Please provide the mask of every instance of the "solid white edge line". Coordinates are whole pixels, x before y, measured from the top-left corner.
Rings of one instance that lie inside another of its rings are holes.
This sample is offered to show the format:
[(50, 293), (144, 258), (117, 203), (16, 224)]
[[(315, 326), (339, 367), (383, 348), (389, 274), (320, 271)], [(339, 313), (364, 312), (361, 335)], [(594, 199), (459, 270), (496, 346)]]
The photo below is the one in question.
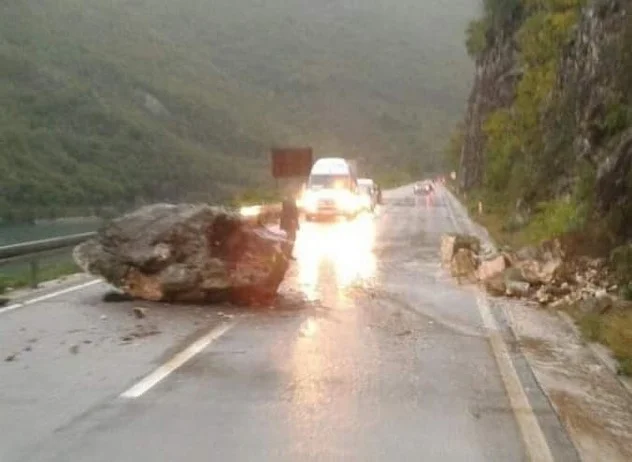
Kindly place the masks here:
[(236, 322), (231, 322), (219, 325), (191, 344), (137, 383), (120, 395), (121, 398), (126, 398), (131, 399), (140, 397), (149, 390), (208, 346), (235, 326)]
[[(476, 304), (482, 319), (484, 327), (488, 334), (488, 340), (509, 399), (512, 410), (517, 423), (530, 461), (535, 462), (553, 462), (554, 459), (549, 446), (517, 373), (506, 344), (499, 330), (487, 301), (487, 296), (479, 291), (476, 296)], [(448, 214), (455, 228), (459, 230), (458, 223), (452, 209), (452, 199), (450, 194), (445, 188), (443, 192), (447, 204)]]
[(530, 461), (539, 462), (553, 462), (554, 459), (548, 444), (514, 366), (508, 349), (490, 309), (485, 295), (479, 293), (476, 300), (479, 311), (483, 320), (484, 326), (488, 332), (488, 339), (510, 402), (511, 407), (523, 438), (524, 443), (528, 453)]
[(24, 307), (51, 299), (55, 297), (76, 291), (102, 282), (104, 282), (98, 279), (88, 282), (50, 293), (37, 297), (10, 305), (0, 309), (0, 314), (8, 312)]

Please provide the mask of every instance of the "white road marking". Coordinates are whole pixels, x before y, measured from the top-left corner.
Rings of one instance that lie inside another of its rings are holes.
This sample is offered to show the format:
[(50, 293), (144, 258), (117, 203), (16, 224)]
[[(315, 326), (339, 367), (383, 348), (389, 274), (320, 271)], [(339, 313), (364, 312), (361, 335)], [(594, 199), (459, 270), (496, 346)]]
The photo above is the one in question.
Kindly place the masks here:
[[(492, 314), (487, 301), (487, 295), (478, 291), (476, 297), (476, 304), (487, 332), (490, 345), (509, 399), (510, 404), (519, 427), (530, 462), (553, 462), (554, 459), (549, 446), (517, 373), (512, 360), (507, 346), (499, 330), (495, 319)], [(452, 209), (452, 201), (448, 192), (444, 189), (443, 194), (450, 219), (457, 230), (460, 228)], [(472, 231), (468, 221), (467, 226)]]
[(478, 293), (477, 298), (477, 305), (483, 321), (484, 326), (488, 332), (489, 342), (509, 398), (510, 404), (521, 432), (530, 461), (537, 462), (554, 462), (551, 451), (519, 378), (506, 344), (500, 332), (487, 302), (486, 295)]
[(219, 325), (178, 353), (168, 361), (120, 395), (120, 397), (133, 399), (141, 396), (169, 375), (207, 347), (209, 345), (227, 332), (235, 326), (237, 322), (231, 322)]
[(102, 280), (97, 279), (78, 285), (70, 287), (31, 299), (21, 302), (9, 305), (5, 307), (0, 309), (0, 314), (8, 312), (24, 307), (48, 300), (58, 296), (73, 292), (103, 282)]

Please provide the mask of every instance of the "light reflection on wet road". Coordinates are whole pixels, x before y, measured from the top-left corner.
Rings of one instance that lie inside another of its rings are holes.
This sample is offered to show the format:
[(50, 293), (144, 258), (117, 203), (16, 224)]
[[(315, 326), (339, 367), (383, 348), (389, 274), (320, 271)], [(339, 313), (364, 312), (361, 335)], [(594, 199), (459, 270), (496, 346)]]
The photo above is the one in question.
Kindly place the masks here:
[(373, 249), (375, 244), (376, 226), (374, 217), (368, 214), (364, 214), (351, 221), (338, 221), (331, 223), (303, 223), (295, 245), (295, 254), (297, 258), (299, 286), (309, 300), (316, 299), (321, 281), (333, 278), (333, 283), (337, 289), (343, 291), (351, 285), (361, 283), (369, 280), (375, 275), (376, 267), (376, 259)]

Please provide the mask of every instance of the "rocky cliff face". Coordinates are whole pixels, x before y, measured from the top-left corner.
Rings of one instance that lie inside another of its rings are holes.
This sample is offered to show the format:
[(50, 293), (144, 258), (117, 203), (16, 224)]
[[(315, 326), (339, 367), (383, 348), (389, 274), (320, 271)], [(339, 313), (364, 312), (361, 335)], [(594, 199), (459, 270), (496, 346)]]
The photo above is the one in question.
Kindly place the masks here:
[[(557, 83), (541, 112), (550, 114), (542, 122), (543, 144), (556, 186), (542, 185), (551, 196), (566, 194), (579, 180), (577, 172), (585, 166), (591, 171), (589, 183), (596, 213), (611, 218), (613, 230), (621, 237), (632, 237), (632, 90), (632, 0), (594, 0), (587, 3), (582, 9), (577, 23), (572, 29), (570, 42), (563, 49), (557, 71)], [(511, 107), (521, 75), (520, 52), (515, 42), (521, 24), (515, 24), (513, 30), (492, 33), (495, 37), (477, 60), (477, 72), (466, 115), (465, 140), (461, 155), (459, 185), (466, 190), (484, 185), (486, 147), (483, 126), (490, 113), (499, 108)]]
[(465, 130), (459, 168), (459, 185), (464, 191), (482, 185), (485, 166), (485, 135), (483, 131), (483, 126), (488, 116), (497, 109), (509, 106), (514, 98), (516, 85), (520, 76), (520, 71), (516, 65), (517, 50), (512, 31), (510, 29), (499, 33), (493, 40), (493, 44), (476, 60), (476, 74), (473, 87), (469, 97), (465, 119)]
[(514, 98), (516, 85), (519, 78), (520, 72), (516, 65), (517, 51), (512, 29), (500, 33), (493, 39), (493, 43), (476, 61), (476, 73), (472, 90), (469, 98), (465, 122), (465, 130), (459, 170), (459, 185), (462, 189), (467, 190), (481, 185), (483, 180), (485, 161), (485, 136), (483, 132), (483, 125), (486, 119), (494, 110), (509, 106)]
[(575, 128), (574, 151), (577, 159), (586, 159), (596, 170), (595, 197), (598, 210), (604, 214), (614, 215), (612, 223), (617, 233), (628, 237), (632, 236), (632, 207), (628, 204), (632, 198), (632, 186), (630, 175), (632, 163), (632, 119), (631, 115), (632, 83), (630, 79), (632, 68), (632, 22), (630, 16), (632, 9), (632, 0), (604, 0), (594, 3), (585, 9), (574, 41), (561, 67), (559, 92), (573, 92), (574, 100)]

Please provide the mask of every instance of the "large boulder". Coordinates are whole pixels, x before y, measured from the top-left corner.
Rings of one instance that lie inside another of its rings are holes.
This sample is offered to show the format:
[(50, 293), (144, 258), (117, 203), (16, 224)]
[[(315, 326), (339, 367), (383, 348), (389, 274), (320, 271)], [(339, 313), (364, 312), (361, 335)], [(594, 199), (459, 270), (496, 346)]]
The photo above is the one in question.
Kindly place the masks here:
[(509, 296), (522, 297), (526, 296), (529, 292), (531, 286), (525, 279), (520, 269), (513, 267), (505, 270), (502, 275), (503, 277), (506, 290), (505, 294)]
[(158, 204), (147, 206), (114, 220), (100, 230), (96, 237), (78, 246), (74, 252), (74, 260), (85, 271), (100, 277), (134, 297), (155, 301), (198, 303), (225, 301), (247, 303), (267, 300), (275, 295), (289, 265), (285, 237), (244, 219), (240, 214), (223, 208), (201, 204)]
[(482, 261), (479, 266), (477, 270), (477, 278), (482, 281), (486, 280), (502, 273), (507, 267), (507, 261), (503, 255), (499, 255), (491, 259)]
[(481, 252), (481, 242), (477, 237), (461, 234), (443, 234), (441, 241), (441, 260), (446, 266), (449, 265), (457, 253), (459, 249), (466, 249), (477, 255)]
[(562, 267), (562, 259), (551, 259), (542, 261), (534, 260), (527, 260), (519, 262), (516, 266), (520, 269), (525, 280), (530, 283), (536, 285), (548, 284), (552, 282)]
[(470, 249), (460, 248), (455, 254), (450, 263), (450, 269), (452, 276), (460, 280), (466, 280), (470, 282), (476, 281), (476, 276), (477, 262), (476, 255)]
[(485, 288), (490, 295), (497, 296), (502, 296), (506, 294), (506, 284), (504, 276), (502, 274), (498, 274), (484, 280), (483, 284)]
[(562, 245), (559, 239), (551, 239), (553, 240), (544, 241), (536, 246), (527, 246), (519, 249), (515, 252), (515, 256), (519, 261), (532, 260), (536, 260), (541, 262), (545, 262), (553, 260), (559, 260), (564, 259), (565, 254), (562, 248)]
[(506, 289), (506, 295), (516, 297), (526, 297), (529, 293), (531, 287), (528, 282), (524, 282), (506, 279), (505, 281)]

